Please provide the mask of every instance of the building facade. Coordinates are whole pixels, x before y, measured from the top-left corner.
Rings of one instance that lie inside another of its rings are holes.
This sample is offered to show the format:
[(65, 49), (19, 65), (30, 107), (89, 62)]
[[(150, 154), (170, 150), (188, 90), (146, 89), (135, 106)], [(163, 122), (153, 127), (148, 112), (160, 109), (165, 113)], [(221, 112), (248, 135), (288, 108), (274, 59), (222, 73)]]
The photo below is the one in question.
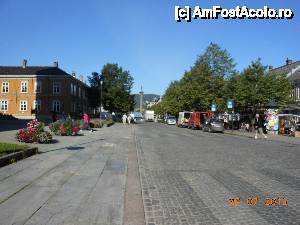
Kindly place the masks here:
[(88, 109), (87, 91), (89, 87), (81, 80), (77, 79), (74, 74), (70, 75), (58, 67), (58, 63), (56, 61), (53, 66), (27, 66), (27, 61), (23, 60), (22, 66), (0, 66), (0, 113), (9, 114), (17, 118), (24, 119), (28, 119), (39, 118), (43, 120), (51, 119), (53, 111), (59, 115), (67, 115), (76, 116), (82, 113)]
[(293, 83), (294, 87), (292, 94), (293, 98), (294, 96), (295, 104), (289, 106), (284, 110), (288, 113), (290, 113), (296, 115), (300, 115), (300, 61), (293, 62), (292, 60), (288, 58), (286, 61), (286, 64), (280, 67), (274, 69), (272, 68), (269, 70), (272, 72), (281, 73), (286, 74), (288, 79)]

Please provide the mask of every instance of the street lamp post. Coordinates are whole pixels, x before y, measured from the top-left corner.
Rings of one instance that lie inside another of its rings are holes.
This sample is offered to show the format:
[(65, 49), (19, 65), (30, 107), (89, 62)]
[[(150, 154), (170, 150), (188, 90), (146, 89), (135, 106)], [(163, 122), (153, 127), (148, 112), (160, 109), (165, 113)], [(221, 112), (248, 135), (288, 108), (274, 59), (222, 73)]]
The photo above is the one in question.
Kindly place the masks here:
[(99, 120), (100, 118), (100, 124), (101, 122), (101, 118), (102, 104), (102, 90), (103, 80), (100, 80), (100, 113), (99, 118), (100, 116)]

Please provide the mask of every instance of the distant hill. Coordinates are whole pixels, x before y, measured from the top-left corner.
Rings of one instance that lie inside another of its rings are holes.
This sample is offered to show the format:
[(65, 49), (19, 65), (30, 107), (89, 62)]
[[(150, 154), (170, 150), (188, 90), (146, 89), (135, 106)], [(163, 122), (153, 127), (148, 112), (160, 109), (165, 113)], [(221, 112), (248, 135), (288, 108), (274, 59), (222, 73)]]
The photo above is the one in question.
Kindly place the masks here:
[[(143, 97), (143, 106), (144, 110), (146, 106), (146, 101), (150, 101), (150, 102), (155, 100), (156, 99), (158, 100), (160, 97), (160, 95), (154, 94), (144, 94)], [(136, 102), (135, 107), (135, 109), (139, 109), (140, 105), (140, 95), (138, 94), (134, 94), (135, 104)]]

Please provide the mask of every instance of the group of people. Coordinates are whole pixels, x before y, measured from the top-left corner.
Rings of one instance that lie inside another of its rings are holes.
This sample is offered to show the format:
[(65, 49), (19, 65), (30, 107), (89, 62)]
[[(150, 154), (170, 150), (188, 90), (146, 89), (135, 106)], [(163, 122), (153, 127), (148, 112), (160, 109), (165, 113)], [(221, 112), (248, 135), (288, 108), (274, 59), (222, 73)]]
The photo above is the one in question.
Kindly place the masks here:
[[(254, 128), (255, 134), (254, 138), (257, 139), (259, 135), (263, 135), (261, 136), (266, 139), (267, 137), (266, 133), (264, 132), (265, 128), (265, 124), (266, 122), (264, 118), (258, 114), (256, 114), (254, 119), (252, 121), (252, 128)], [(248, 121), (244, 121), (246, 122), (242, 122), (240, 128), (241, 131), (246, 132), (244, 131), (250, 132), (251, 130), (250, 122)]]
[(127, 124), (125, 123), (131, 124), (132, 117), (129, 115), (128, 116), (125, 114), (123, 114), (122, 118), (123, 124)]

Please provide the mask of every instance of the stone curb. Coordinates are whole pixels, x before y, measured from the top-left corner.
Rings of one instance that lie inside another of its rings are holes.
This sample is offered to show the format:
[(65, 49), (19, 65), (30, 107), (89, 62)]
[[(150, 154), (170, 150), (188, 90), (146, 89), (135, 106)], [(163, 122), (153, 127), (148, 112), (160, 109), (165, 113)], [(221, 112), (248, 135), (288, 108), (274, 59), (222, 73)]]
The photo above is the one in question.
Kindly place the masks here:
[[(300, 145), (300, 143), (296, 141), (293, 141), (293, 139), (290, 140), (286, 139), (287, 140), (283, 139), (277, 139), (270, 137), (272, 138), (267, 138), (267, 141), (274, 142), (284, 143), (296, 145)], [(247, 138), (254, 139), (254, 134), (255, 136), (254, 132), (253, 134), (252, 132), (253, 136), (247, 135), (241, 134), (243, 133), (239, 133), (228, 131), (224, 131), (224, 134), (235, 136), (243, 137)], [(295, 137), (290, 137), (293, 138)]]
[(7, 165), (25, 158), (27, 158), (38, 153), (38, 148), (36, 147), (32, 148), (30, 148), (23, 151), (16, 152), (2, 156), (1, 158), (0, 156), (0, 167), (6, 166)]

